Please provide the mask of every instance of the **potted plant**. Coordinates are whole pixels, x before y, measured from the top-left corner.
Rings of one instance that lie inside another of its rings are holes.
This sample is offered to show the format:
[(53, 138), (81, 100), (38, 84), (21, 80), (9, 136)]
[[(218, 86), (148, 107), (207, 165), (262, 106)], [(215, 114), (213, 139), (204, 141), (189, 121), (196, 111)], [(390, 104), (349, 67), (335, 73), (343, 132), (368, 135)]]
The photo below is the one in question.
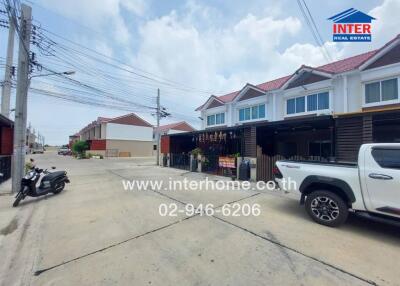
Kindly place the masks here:
[(201, 149), (197, 147), (190, 152), (192, 156), (192, 160), (191, 165), (190, 167), (192, 172), (197, 171), (198, 167), (198, 156), (202, 154), (202, 150)]

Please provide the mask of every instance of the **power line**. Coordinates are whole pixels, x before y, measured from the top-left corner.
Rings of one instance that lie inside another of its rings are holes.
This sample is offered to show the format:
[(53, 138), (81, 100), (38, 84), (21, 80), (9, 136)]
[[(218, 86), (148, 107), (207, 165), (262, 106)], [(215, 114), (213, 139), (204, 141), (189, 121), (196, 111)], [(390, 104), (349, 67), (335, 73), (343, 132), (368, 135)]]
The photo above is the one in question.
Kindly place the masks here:
[(78, 96), (71, 95), (69, 94), (65, 94), (47, 90), (35, 88), (30, 88), (30, 91), (35, 94), (38, 94), (56, 98), (67, 101), (70, 101), (75, 103), (79, 103), (85, 105), (94, 106), (123, 111), (134, 112), (142, 112), (144, 111), (136, 108), (130, 108), (129, 106), (117, 104), (115, 103), (110, 103), (94, 100), (91, 98), (87, 98), (80, 95)]
[(312, 35), (316, 43), (320, 48), (323, 55), (327, 62), (331, 62), (333, 60), (332, 59), (328, 51), (324, 45), (324, 41), (322, 39), (315, 23), (309, 9), (305, 2), (305, 0), (302, 0), (306, 8), (307, 12), (305, 10), (301, 2), (301, 0), (297, 0), (297, 3), (301, 12)]
[[(57, 34), (46, 29), (42, 27), (37, 27), (45, 32), (77, 46), (93, 53), (100, 56), (109, 59), (123, 66), (120, 66), (107, 62), (98, 58), (95, 58), (102, 63), (107, 64), (113, 67), (127, 72), (142, 78), (149, 80), (165, 85), (188, 91), (194, 91), (209, 94), (213, 94), (213, 92), (201, 90), (187, 85), (182, 83), (167, 79), (150, 72), (131, 66), (120, 60), (109, 56), (87, 47), (81, 44), (77, 43)], [(69, 49), (89, 57), (94, 58), (94, 56), (88, 54), (70, 47), (66, 47)]]

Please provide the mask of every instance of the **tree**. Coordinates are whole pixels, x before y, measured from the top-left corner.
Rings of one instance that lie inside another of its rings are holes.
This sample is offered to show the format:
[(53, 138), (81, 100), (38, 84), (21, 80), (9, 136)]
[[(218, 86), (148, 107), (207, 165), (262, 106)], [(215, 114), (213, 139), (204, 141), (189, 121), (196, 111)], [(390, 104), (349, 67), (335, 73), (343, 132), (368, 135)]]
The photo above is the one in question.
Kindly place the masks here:
[(83, 141), (79, 140), (80, 141), (76, 141), (72, 146), (72, 148), (73, 152), (74, 152), (81, 156), (85, 153), (85, 151), (89, 149), (89, 145), (87, 141)]

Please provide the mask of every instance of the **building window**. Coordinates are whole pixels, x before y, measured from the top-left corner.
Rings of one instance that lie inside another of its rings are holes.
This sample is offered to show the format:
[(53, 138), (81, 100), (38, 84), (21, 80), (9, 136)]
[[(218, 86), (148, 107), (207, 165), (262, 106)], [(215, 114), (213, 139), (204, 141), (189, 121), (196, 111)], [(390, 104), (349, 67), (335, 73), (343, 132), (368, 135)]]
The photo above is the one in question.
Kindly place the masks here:
[(225, 114), (223, 113), (217, 113), (219, 114), (215, 114), (207, 116), (207, 126), (218, 125), (224, 124), (225, 122)]
[(295, 99), (290, 99), (288, 100), (287, 101), (287, 114), (292, 114), (296, 113), (295, 104)]
[(396, 100), (399, 98), (398, 95), (398, 80), (399, 79), (396, 78), (392, 79), (369, 83), (365, 85), (365, 104), (382, 102), (392, 100)]
[(305, 97), (303, 96), (301, 97), (299, 97), (287, 100), (287, 114), (293, 114), (298, 113), (305, 112)]
[(207, 117), (207, 124), (208, 126), (213, 125), (215, 125), (215, 115), (210, 115), (208, 116)]
[(217, 125), (220, 124), (224, 124), (225, 122), (225, 115), (224, 113), (220, 113), (215, 115), (216, 119), (215, 120)]
[(319, 93), (318, 96), (318, 110), (325, 110), (329, 109), (329, 93), (327, 92), (323, 92), (325, 93)]
[(305, 97), (300, 97), (296, 98), (296, 113), (306, 112), (305, 111)]
[(307, 107), (308, 111), (314, 111), (318, 109), (318, 96), (317, 94), (307, 95)]
[(255, 120), (265, 118), (265, 104), (260, 104), (262, 105), (257, 105), (250, 107), (239, 109), (239, 121)]
[(321, 110), (325, 110), (329, 109), (329, 92), (321, 92), (323, 93), (312, 94), (305, 96), (298, 97), (286, 100), (287, 106), (287, 113), (288, 115), (292, 114), (308, 112), (316, 111)]

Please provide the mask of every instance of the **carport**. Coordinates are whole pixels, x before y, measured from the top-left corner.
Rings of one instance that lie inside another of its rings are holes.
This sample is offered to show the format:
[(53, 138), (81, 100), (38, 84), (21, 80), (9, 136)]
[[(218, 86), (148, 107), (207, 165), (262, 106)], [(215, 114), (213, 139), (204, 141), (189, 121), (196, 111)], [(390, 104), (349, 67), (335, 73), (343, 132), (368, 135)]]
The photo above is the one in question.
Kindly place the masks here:
[[(181, 133), (171, 135), (162, 137), (162, 142), (168, 142), (169, 148), (164, 147), (164, 149), (169, 151), (170, 161), (169, 167), (173, 167), (188, 170), (190, 169), (190, 162), (191, 154), (194, 151), (200, 152), (201, 156), (201, 171), (206, 173), (231, 176), (236, 174), (236, 168), (230, 168), (229, 169), (220, 166), (219, 162), (221, 157), (236, 159), (238, 157), (243, 153), (244, 130), (242, 127), (233, 127), (227, 128), (209, 129), (198, 131)], [(199, 158), (192, 158), (196, 160)]]
[(325, 161), (331, 161), (335, 159), (335, 138), (334, 119), (329, 115), (323, 115), (323, 116), (288, 119), (256, 125), (257, 159), (257, 180), (267, 181), (273, 179), (273, 170), (276, 161), (285, 159), (300, 160)]
[(2, 115), (0, 115), (0, 173), (3, 175), (0, 175), (0, 184), (11, 177), (11, 165), (13, 149), (13, 121)]

